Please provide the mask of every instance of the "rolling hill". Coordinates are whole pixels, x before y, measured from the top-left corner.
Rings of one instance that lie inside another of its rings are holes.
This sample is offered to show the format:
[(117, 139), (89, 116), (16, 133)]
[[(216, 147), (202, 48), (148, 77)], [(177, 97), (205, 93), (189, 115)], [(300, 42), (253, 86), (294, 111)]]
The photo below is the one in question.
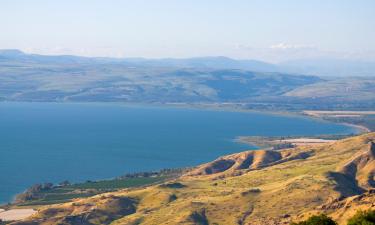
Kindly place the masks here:
[[(273, 96), (282, 94), (304, 85), (312, 84), (322, 80), (317, 77), (276, 73), (254, 72), (236, 69), (226, 69), (231, 68), (230, 64), (235, 64), (240, 62), (225, 58), (202, 58), (182, 60), (173, 59), (165, 60), (147, 60), (141, 59), (123, 60), (107, 58), (89, 58), (73, 56), (46, 56), (25, 54), (16, 50), (0, 51), (0, 100), (11, 101), (48, 101), (52, 102), (75, 101), (147, 102), (156, 102), (160, 103), (167, 102), (207, 102), (242, 101), (255, 96)], [(221, 65), (219, 68), (213, 65)]]
[(300, 110), (313, 109), (328, 110), (326, 109), (370, 110), (375, 108), (374, 77), (352, 78), (322, 78), (317, 76), (286, 73), (272, 65), (261, 62), (248, 60), (236, 60), (224, 57), (208, 57), (184, 59), (150, 59), (134, 58), (130, 59), (100, 58), (91, 58), (75, 56), (49, 56), (30, 54), (26, 54), (18, 50), (0, 50), (0, 101), (53, 102), (115, 102), (138, 103), (155, 103), (159, 104), (170, 103), (198, 104), (205, 103), (239, 103), (246, 108), (259, 109)]
[(375, 80), (367, 78), (356, 79), (352, 78), (346, 78), (348, 79), (334, 80), (330, 80), (323, 83), (318, 83), (312, 84), (297, 88), (291, 91), (284, 94), (286, 96), (302, 98), (329, 98), (334, 99), (334, 98), (348, 101), (352, 101), (357, 99), (368, 100), (373, 100), (375, 95)]
[(12, 223), (17, 225), (42, 224), (197, 224), (288, 224), (292, 221), (299, 221), (314, 214), (325, 213), (332, 217), (342, 224), (359, 209), (375, 209), (375, 178), (375, 133), (369, 133), (363, 135), (337, 141), (332, 143), (310, 146), (304, 146), (276, 151), (259, 150), (243, 152), (222, 157), (212, 162), (197, 167), (178, 178), (162, 184), (139, 188), (132, 188), (110, 193), (103, 194), (88, 198), (76, 199), (69, 203), (60, 204), (41, 207), (38, 212), (30, 218), (21, 222)]

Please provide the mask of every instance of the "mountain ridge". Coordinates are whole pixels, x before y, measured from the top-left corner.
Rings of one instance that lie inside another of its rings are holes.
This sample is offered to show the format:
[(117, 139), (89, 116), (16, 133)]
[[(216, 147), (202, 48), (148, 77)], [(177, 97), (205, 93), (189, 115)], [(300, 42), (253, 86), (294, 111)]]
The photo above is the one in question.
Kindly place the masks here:
[(101, 102), (154, 103), (158, 104), (173, 103), (195, 104), (206, 103), (236, 103), (243, 104), (243, 108), (281, 110), (324, 110), (328, 109), (369, 110), (375, 108), (375, 80), (372, 76), (359, 79), (349, 78), (322, 78), (318, 76), (277, 72), (264, 72), (267, 65), (257, 61), (235, 60), (225, 57), (209, 57), (186, 59), (134, 59), (92, 58), (73, 56), (49, 56), (26, 54), (16, 50), (1, 50), (0, 55), (0, 101), (47, 102)]
[(66, 64), (89, 64), (93, 63), (106, 64), (120, 64), (130, 66), (155, 67), (190, 68), (229, 69), (238, 69), (255, 71), (260, 72), (273, 72), (297, 74), (302, 74), (320, 76), (337, 77), (342, 76), (346, 77), (361, 76), (371, 77), (375, 76), (375, 62), (371, 61), (330, 58), (321, 59), (317, 58), (292, 60), (278, 63), (271, 63), (254, 59), (235, 59), (224, 56), (208, 56), (181, 58), (153, 58), (131, 57), (126, 58), (100, 57), (93, 57), (69, 55), (55, 55), (29, 54), (17, 49), (0, 49), (0, 64), (2, 60), (17, 59), (28, 60), (29, 62), (44, 63), (60, 62)]

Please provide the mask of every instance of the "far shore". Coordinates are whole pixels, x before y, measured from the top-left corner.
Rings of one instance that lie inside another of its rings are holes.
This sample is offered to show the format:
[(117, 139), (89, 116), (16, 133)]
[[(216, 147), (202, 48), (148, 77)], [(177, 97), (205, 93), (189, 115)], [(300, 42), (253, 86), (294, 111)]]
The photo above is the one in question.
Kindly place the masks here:
[[(332, 110), (333, 111), (325, 110), (327, 111), (319, 110), (306, 110), (302, 111), (303, 114), (311, 117), (318, 118), (329, 121), (331, 120), (325, 118), (349, 118), (366, 116), (371, 115), (375, 115), (375, 111), (348, 111), (342, 110), (344, 111)], [(371, 129), (363, 125), (356, 124), (344, 122), (340, 122), (340, 124), (341, 124), (353, 127), (361, 131), (361, 133), (366, 133), (371, 132)]]
[(339, 123), (341, 124), (353, 127), (361, 131), (360, 133), (368, 133), (372, 131), (368, 128), (362, 125), (359, 125), (347, 123)]
[[(242, 107), (248, 103), (238, 102), (207, 103), (202, 102), (200, 103), (190, 103), (162, 102), (151, 102), (147, 103), (125, 102), (76, 102), (64, 101), (62, 102), (40, 102), (38, 103), (71, 104), (116, 104), (125, 106), (152, 107), (165, 107), (178, 108), (195, 109), (204, 110), (223, 111), (238, 112), (249, 113), (247, 112), (256, 113), (264, 113), (273, 115), (292, 116), (298, 116), (311, 118), (318, 119), (330, 122), (335, 123), (322, 117), (323, 116), (329, 116), (348, 117), (352, 117), (364, 115), (375, 115), (375, 111), (355, 111), (341, 110), (343, 111), (335, 110), (277, 110), (277, 109), (273, 111), (265, 109), (247, 109)], [(363, 125), (360, 125), (349, 123), (340, 122), (339, 124), (352, 127), (358, 130), (358, 134), (370, 132), (372, 131), (369, 128)], [(17, 103), (32, 103), (30, 102), (14, 102)]]
[[(250, 109), (245, 109), (240, 107), (244, 104), (242, 103), (202, 103), (198, 104), (190, 103), (192, 104), (186, 103), (167, 103), (163, 104), (157, 104), (154, 106), (167, 106), (180, 108), (184, 108), (223, 111), (240, 112), (247, 113), (245, 112), (260, 113), (265, 113), (273, 115), (292, 116), (299, 116), (317, 119), (330, 122), (335, 124), (335, 122), (322, 118), (320, 115), (336, 115), (336, 114), (344, 116), (348, 116), (353, 117), (351, 116), (371, 115), (375, 115), (375, 111), (316, 111), (310, 110), (288, 111), (277, 111)], [(363, 125), (360, 125), (349, 123), (342, 122), (337, 124), (340, 124), (355, 128), (358, 132), (358, 134), (367, 133), (372, 131), (369, 128)]]

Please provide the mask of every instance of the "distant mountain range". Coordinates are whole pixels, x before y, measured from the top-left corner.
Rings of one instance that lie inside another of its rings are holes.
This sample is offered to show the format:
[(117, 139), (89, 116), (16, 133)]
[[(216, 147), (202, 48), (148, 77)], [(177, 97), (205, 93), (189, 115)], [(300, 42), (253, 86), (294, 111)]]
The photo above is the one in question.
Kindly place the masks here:
[(15, 49), (0, 50), (0, 62), (12, 61), (16, 60), (20, 62), (29, 63), (39, 63), (86, 64), (94, 63), (98, 64), (118, 64), (137, 67), (164, 67), (185, 68), (228, 69), (237, 69), (261, 72), (271, 72), (290, 73), (323, 76), (332, 76), (336, 77), (345, 76), (375, 76), (375, 62), (367, 61), (337, 59), (304, 59), (284, 62), (277, 64), (273, 64), (256, 60), (237, 60), (222, 56), (212, 57), (178, 58), (149, 59), (143, 58), (124, 58), (86, 57), (68, 55), (54, 56), (50, 56), (34, 54), (26, 54), (19, 50)]
[(328, 109), (325, 107), (359, 109), (375, 107), (375, 76), (356, 78), (331, 78), (299, 74), (295, 67), (285, 64), (292, 73), (280, 71), (280, 66), (252, 60), (236, 60), (224, 57), (212, 57), (181, 59), (153, 59), (131, 58), (124, 59), (112, 58), (93, 58), (74, 56), (50, 56), (31, 54), (26, 54), (18, 50), (0, 50), (0, 101), (51, 101), (55, 102), (74, 101), (132, 102), (157, 103), (228, 103), (254, 104), (250, 107), (272, 107), (287, 109), (301, 108), (306, 109)]

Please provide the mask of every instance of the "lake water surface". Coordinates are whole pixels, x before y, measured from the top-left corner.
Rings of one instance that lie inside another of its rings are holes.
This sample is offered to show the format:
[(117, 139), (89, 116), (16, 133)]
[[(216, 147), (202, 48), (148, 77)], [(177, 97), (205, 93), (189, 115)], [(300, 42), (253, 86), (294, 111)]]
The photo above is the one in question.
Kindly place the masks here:
[(0, 106), (0, 202), (10, 201), (15, 194), (21, 192), (30, 185), (43, 182), (57, 182), (68, 180), (75, 182), (80, 181), (109, 178), (121, 175), (128, 172), (158, 170), (156, 169), (192, 166), (212, 160), (219, 156), (249, 149), (255, 149), (255, 146), (247, 146), (233, 141), (237, 136), (254, 135), (303, 135), (326, 134), (344, 134), (356, 132), (353, 128), (345, 126), (307, 118), (266, 114), (174, 108), (135, 106), (116, 104), (31, 103), (10, 103), (2, 102)]

